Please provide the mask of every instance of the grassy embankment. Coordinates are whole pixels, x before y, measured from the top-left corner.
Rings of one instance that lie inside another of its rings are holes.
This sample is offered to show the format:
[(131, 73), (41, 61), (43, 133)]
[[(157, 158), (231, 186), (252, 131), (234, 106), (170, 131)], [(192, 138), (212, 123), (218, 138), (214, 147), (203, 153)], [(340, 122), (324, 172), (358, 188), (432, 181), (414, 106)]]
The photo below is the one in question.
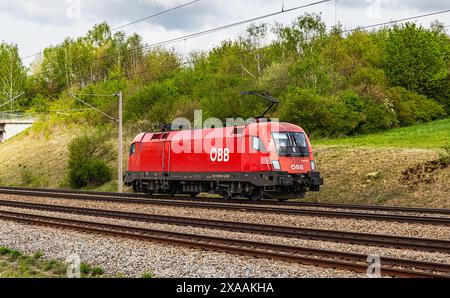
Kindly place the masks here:
[[(66, 176), (66, 169), (68, 157), (68, 145), (73, 138), (93, 129), (87, 125), (73, 124), (65, 124), (49, 122), (38, 122), (35, 126), (12, 139), (0, 144), (0, 185), (9, 186), (41, 187), (46, 188), (67, 188)], [(134, 137), (134, 133), (124, 135), (124, 160), (126, 160), (128, 151), (128, 147)], [(117, 189), (117, 184), (115, 180), (97, 189), (104, 191), (113, 191)], [(117, 139), (111, 138), (111, 146), (117, 148)], [(114, 170), (117, 166), (114, 161), (110, 163)]]
[[(308, 194), (306, 199), (312, 201), (330, 202), (442, 207), (450, 207), (450, 168), (438, 165), (439, 155), (444, 153), (443, 147), (450, 143), (450, 119), (410, 127), (391, 130), (387, 132), (359, 137), (313, 141), (320, 169), (327, 183), (319, 194)], [(67, 145), (74, 136), (90, 128), (81, 126), (59, 126), (38, 124), (40, 125), (19, 136), (0, 145), (0, 185), (14, 185), (44, 187), (63, 187), (65, 183), (65, 169), (67, 161)], [(126, 158), (127, 148), (136, 132), (128, 132), (124, 141), (124, 158)], [(111, 182), (98, 190), (116, 190), (116, 183)], [(114, 146), (115, 139), (110, 143)], [(115, 167), (114, 161), (111, 166)]]
[(409, 148), (438, 149), (450, 144), (450, 119), (446, 119), (408, 127), (391, 130), (383, 133), (347, 138), (322, 140), (313, 143), (320, 146), (339, 146), (362, 147), (391, 148)]
[(316, 156), (321, 171), (325, 177), (326, 183), (320, 194), (309, 195), (307, 199), (312, 201), (396, 205), (435, 207), (450, 207), (450, 169), (441, 164), (439, 160), (444, 160), (447, 153), (443, 148), (450, 145), (450, 119), (397, 129), (382, 133), (357, 137), (314, 141)]

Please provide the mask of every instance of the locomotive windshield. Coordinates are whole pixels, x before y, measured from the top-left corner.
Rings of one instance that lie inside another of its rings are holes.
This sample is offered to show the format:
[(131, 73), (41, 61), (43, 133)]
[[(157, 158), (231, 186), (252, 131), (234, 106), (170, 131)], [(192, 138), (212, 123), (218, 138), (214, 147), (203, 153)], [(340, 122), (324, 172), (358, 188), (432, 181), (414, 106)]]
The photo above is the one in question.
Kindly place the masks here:
[(304, 133), (288, 132), (278, 132), (274, 133), (271, 133), (276, 146), (278, 154), (281, 156), (309, 156), (309, 151), (307, 142), (306, 137)]

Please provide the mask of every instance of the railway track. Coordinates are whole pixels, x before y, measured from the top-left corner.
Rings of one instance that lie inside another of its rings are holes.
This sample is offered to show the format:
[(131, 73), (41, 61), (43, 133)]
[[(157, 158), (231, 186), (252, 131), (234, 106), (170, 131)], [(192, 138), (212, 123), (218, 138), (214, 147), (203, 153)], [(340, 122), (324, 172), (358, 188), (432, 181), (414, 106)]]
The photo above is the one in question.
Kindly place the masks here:
[[(115, 236), (165, 243), (193, 248), (229, 253), (248, 256), (293, 262), (308, 265), (352, 271), (366, 274), (368, 266), (366, 255), (283, 245), (260, 242), (181, 233), (132, 227), (119, 225), (105, 224), (87, 221), (73, 220), (62, 218), (26, 214), (14, 212), (0, 211), (0, 219), (36, 225), (41, 225), (92, 233), (98, 233)], [(381, 257), (381, 274), (385, 276), (416, 278), (450, 278), (450, 264), (433, 263), (411, 260), (386, 257)]]
[(101, 201), (106, 202), (128, 203), (139, 204), (148, 204), (164, 206), (225, 210), (266, 213), (270, 213), (287, 215), (308, 216), (334, 218), (346, 218), (377, 221), (401, 222), (406, 223), (439, 225), (450, 226), (450, 217), (415, 216), (411, 215), (387, 214), (337, 211), (327, 210), (320, 210), (296, 208), (285, 208), (269, 206), (247, 205), (241, 205), (222, 203), (212, 203), (198, 202), (180, 201), (164, 199), (132, 198), (124, 197), (120, 195), (115, 196), (89, 193), (90, 194), (68, 191), (52, 191), (42, 190), (38, 191), (26, 189), (17, 190), (0, 188), (0, 193), (5, 194), (36, 197), (42, 197), (61, 198), (79, 200)]
[(450, 215), (450, 209), (432, 208), (421, 208), (409, 207), (387, 206), (364, 205), (346, 204), (319, 203), (305, 202), (281, 202), (268, 200), (260, 201), (250, 201), (243, 199), (232, 199), (228, 200), (213, 198), (196, 197), (194, 198), (186, 196), (170, 196), (164, 195), (144, 196), (143, 194), (127, 193), (122, 194), (111, 192), (103, 192), (83, 191), (73, 190), (51, 189), (30, 188), (12, 187), (0, 187), (0, 194), (2, 190), (23, 191), (44, 192), (51, 193), (64, 193), (90, 195), (96, 195), (106, 197), (116, 197), (140, 199), (145, 200), (144, 202), (155, 200), (168, 199), (176, 201), (183, 201), (219, 203), (223, 203), (251, 205), (273, 206), (294, 207), (309, 207), (334, 209), (357, 210), (375, 211), (384, 212), (414, 213), (421, 214), (433, 214)]
[(55, 212), (88, 216), (112, 218), (116, 219), (164, 224), (221, 230), (237, 232), (251, 233), (281, 237), (326, 241), (375, 246), (418, 250), (425, 251), (450, 253), (450, 241), (434, 239), (415, 238), (396, 236), (359, 233), (303, 228), (280, 226), (224, 221), (182, 217), (177, 217), (129, 212), (94, 209), (32, 203), (0, 200), (0, 206), (43, 211)]

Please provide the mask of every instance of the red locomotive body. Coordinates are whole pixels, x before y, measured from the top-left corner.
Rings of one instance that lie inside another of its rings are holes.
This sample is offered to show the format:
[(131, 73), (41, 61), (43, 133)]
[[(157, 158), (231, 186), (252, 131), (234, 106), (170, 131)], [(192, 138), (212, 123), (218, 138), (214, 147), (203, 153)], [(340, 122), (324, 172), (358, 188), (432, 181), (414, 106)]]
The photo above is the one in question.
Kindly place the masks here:
[(150, 133), (142, 133), (135, 138), (131, 147), (125, 183), (133, 188), (135, 192), (152, 193), (186, 194), (195, 195), (205, 192), (221, 195), (226, 198), (234, 196), (244, 196), (254, 200), (268, 198), (284, 200), (303, 197), (307, 191), (318, 191), (323, 182), (317, 170), (311, 146), (308, 137), (300, 127), (291, 124), (263, 122), (258, 122), (244, 126)]

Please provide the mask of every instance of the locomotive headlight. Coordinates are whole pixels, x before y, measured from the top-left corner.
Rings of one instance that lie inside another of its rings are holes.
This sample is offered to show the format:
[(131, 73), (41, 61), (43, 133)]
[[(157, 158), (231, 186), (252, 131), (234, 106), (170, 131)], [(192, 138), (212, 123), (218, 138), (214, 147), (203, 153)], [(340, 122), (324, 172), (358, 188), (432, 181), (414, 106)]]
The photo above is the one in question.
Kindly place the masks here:
[(311, 163), (311, 171), (315, 171), (316, 169), (316, 165), (315, 161), (311, 161), (310, 165)]
[(281, 170), (281, 166), (279, 161), (272, 161), (273, 166), (276, 171), (280, 171)]

